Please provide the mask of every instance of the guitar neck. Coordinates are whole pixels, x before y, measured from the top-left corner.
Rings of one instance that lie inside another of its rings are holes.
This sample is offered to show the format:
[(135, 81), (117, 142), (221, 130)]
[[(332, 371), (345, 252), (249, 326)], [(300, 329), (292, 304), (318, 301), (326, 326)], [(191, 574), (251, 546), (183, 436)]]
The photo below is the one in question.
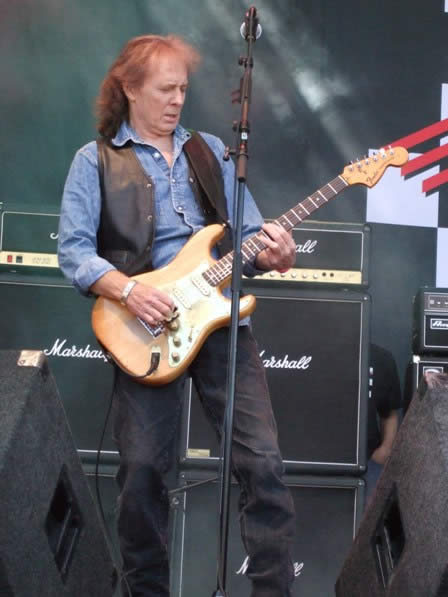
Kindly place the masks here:
[[(315, 211), (324, 205), (348, 186), (348, 184), (342, 176), (338, 176), (274, 221), (278, 225), (288, 231), (295, 227), (307, 218)], [(232, 250), (219, 260), (211, 267), (204, 272), (203, 276), (210, 285), (216, 286), (222, 283), (226, 280), (231, 277), (234, 255)], [(265, 239), (266, 235), (262, 229), (260, 231), (242, 243), (241, 251), (243, 264), (254, 260), (258, 254), (266, 248)]]

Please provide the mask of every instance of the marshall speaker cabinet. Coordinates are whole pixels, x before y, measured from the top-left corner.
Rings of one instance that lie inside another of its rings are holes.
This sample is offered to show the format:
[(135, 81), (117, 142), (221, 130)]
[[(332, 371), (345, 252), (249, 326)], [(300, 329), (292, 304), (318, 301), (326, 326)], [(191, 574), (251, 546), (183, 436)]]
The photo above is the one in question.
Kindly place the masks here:
[(448, 288), (435, 288), (423, 287), (418, 292), (414, 300), (414, 315), (413, 348), (415, 353), (420, 354), (429, 354), (448, 353)]
[[(338, 573), (353, 541), (362, 512), (364, 487), (362, 479), (341, 477), (291, 476), (286, 479), (295, 503), (297, 518), (297, 534), (293, 552), (295, 574), (292, 595), (307, 597), (326, 597), (334, 594), (333, 589)], [(218, 524), (219, 484), (215, 481), (191, 488), (192, 483), (205, 480), (210, 474), (187, 471), (181, 475), (181, 484), (191, 489), (171, 496), (173, 522), (172, 539), (172, 563), (171, 594), (175, 597), (184, 597), (212, 595), (216, 585), (216, 566), (218, 551)], [(238, 521), (238, 486), (232, 483), (230, 499), (230, 519), (227, 568), (227, 587), (232, 597), (246, 597), (250, 592), (250, 583), (246, 576), (248, 557), (243, 548)]]
[[(113, 368), (105, 359), (91, 330), (90, 317), (93, 301), (80, 296), (67, 282), (54, 276), (20, 275), (0, 274), (0, 349), (25, 349), (42, 350), (46, 355), (55, 378), (74, 438), (76, 446), (83, 461), (95, 458), (109, 402), (113, 376)], [(114, 460), (118, 455), (110, 438), (110, 433), (106, 433), (103, 457)]]
[[(367, 294), (336, 289), (300, 289), (296, 286), (280, 283), (245, 284), (245, 291), (257, 296), (257, 307), (252, 317), (253, 330), (259, 346), (259, 353), (264, 364), (279, 432), (279, 441), (286, 470), (290, 472), (310, 472), (324, 474), (344, 473), (357, 475), (364, 470), (366, 455), (366, 419), (370, 301)], [(185, 401), (180, 446), (181, 468), (216, 468), (220, 452), (218, 442), (204, 415), (197, 396), (190, 383)]]
[(288, 281), (304, 285), (340, 285), (352, 287), (368, 287), (369, 263), (370, 229), (366, 224), (322, 222), (308, 220), (292, 230), (293, 236), (296, 243), (296, 265), (283, 274), (273, 271), (254, 278), (254, 281), (267, 279), (271, 280)]

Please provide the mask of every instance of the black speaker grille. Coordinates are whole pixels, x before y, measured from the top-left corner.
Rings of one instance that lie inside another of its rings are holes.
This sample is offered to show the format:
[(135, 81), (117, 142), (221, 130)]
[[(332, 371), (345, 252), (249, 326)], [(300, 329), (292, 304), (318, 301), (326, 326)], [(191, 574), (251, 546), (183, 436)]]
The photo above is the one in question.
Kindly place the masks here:
[[(368, 366), (367, 362), (369, 302), (365, 294), (317, 291), (313, 292), (297, 291), (290, 293), (283, 287), (274, 292), (256, 287), (257, 308), (252, 318), (254, 332), (265, 367), (279, 432), (279, 442), (286, 468), (291, 472), (357, 472), (365, 467), (365, 434)], [(181, 460), (187, 466), (206, 466), (216, 462), (219, 455), (219, 445), (205, 418), (196, 395), (190, 389), (187, 397), (181, 441)]]
[[(82, 451), (83, 460), (94, 462), (107, 409), (113, 376), (113, 369), (104, 359), (91, 329), (90, 316), (93, 302), (81, 296), (74, 288), (50, 279), (41, 283), (32, 283), (33, 277), (28, 277), (28, 282), (0, 279), (0, 304), (2, 315), (0, 322), (0, 349), (31, 349), (45, 351), (69, 420), (77, 449)], [(103, 449), (115, 453), (118, 459), (116, 448), (111, 439), (111, 434), (107, 432)]]
[[(297, 511), (297, 535), (292, 554), (294, 562), (296, 579), (293, 588), (293, 596), (327, 597), (333, 594), (333, 588), (338, 572), (355, 534), (363, 504), (363, 482), (359, 479), (336, 477), (291, 476), (287, 479)], [(184, 494), (177, 495), (174, 499), (175, 522), (172, 539), (173, 552), (172, 597), (189, 597), (193, 595), (211, 595), (216, 587), (218, 508), (219, 485), (216, 481), (190, 489)], [(248, 560), (241, 541), (237, 514), (238, 486), (233, 483), (231, 488), (227, 588), (232, 597), (246, 597), (250, 592), (250, 584), (245, 574)], [(206, 478), (206, 474), (187, 472), (181, 476), (182, 483), (188, 484)]]

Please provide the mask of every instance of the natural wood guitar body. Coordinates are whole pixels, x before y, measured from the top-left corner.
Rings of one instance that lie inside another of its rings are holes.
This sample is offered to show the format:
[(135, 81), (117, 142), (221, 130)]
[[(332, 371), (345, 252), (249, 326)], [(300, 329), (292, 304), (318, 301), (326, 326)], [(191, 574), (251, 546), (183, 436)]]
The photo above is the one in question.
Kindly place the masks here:
[[(160, 363), (155, 373), (138, 381), (145, 384), (160, 385), (168, 383), (184, 372), (198, 352), (208, 335), (215, 330), (228, 324), (230, 320), (231, 301), (222, 295), (222, 290), (230, 279), (215, 287), (207, 284), (202, 277), (202, 273), (217, 263), (211, 256), (211, 249), (223, 235), (223, 227), (219, 225), (212, 225), (205, 228), (192, 237), (172, 262), (158, 270), (133, 277), (140, 283), (155, 287), (168, 293), (173, 299), (178, 309), (178, 317), (170, 323), (164, 325), (161, 332), (157, 333), (158, 328), (152, 328), (155, 336), (125, 307), (115, 300), (99, 297), (94, 306), (92, 313), (92, 327), (97, 338), (121, 368), (135, 376), (143, 375), (149, 368), (153, 351), (160, 351)], [(240, 300), (240, 319), (250, 314), (255, 310), (256, 298), (248, 294)]]

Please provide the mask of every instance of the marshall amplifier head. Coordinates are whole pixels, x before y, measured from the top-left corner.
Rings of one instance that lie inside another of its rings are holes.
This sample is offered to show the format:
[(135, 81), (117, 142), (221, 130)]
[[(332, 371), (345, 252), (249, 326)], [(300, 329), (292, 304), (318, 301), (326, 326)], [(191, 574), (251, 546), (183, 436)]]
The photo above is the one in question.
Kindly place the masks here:
[(57, 256), (57, 245), (59, 218), (59, 214), (55, 212), (54, 208), (37, 212), (35, 208), (19, 207), (6, 207), (0, 203), (0, 267), (3, 271), (24, 273), (28, 272), (51, 273), (62, 274), (59, 268)]
[(292, 230), (296, 245), (296, 265), (287, 272), (281, 274), (274, 271), (259, 276), (253, 279), (265, 279), (285, 281), (310, 285), (343, 285), (367, 287), (369, 282), (368, 278), (370, 235), (370, 228), (366, 224), (322, 222), (308, 220)]
[(420, 384), (423, 377), (428, 373), (443, 373), (448, 374), (448, 355), (443, 356), (419, 355), (413, 355), (412, 359), (407, 368), (406, 372), (403, 396), (403, 404), (404, 412), (406, 412), (413, 397)]
[[(366, 428), (368, 385), (368, 358), (370, 307), (369, 296), (363, 293), (338, 289), (306, 289), (267, 282), (263, 284), (244, 285), (244, 290), (256, 294), (257, 306), (251, 320), (261, 359), (264, 364), (279, 435), (279, 443), (285, 467), (288, 472), (330, 474), (358, 474), (364, 470), (366, 462)], [(191, 383), (185, 404), (180, 446), (180, 465), (187, 468), (216, 468), (219, 462), (219, 444), (204, 414), (198, 397)]]
[(416, 354), (429, 354), (448, 353), (448, 288), (441, 288), (421, 287), (414, 300), (413, 344), (413, 349)]

